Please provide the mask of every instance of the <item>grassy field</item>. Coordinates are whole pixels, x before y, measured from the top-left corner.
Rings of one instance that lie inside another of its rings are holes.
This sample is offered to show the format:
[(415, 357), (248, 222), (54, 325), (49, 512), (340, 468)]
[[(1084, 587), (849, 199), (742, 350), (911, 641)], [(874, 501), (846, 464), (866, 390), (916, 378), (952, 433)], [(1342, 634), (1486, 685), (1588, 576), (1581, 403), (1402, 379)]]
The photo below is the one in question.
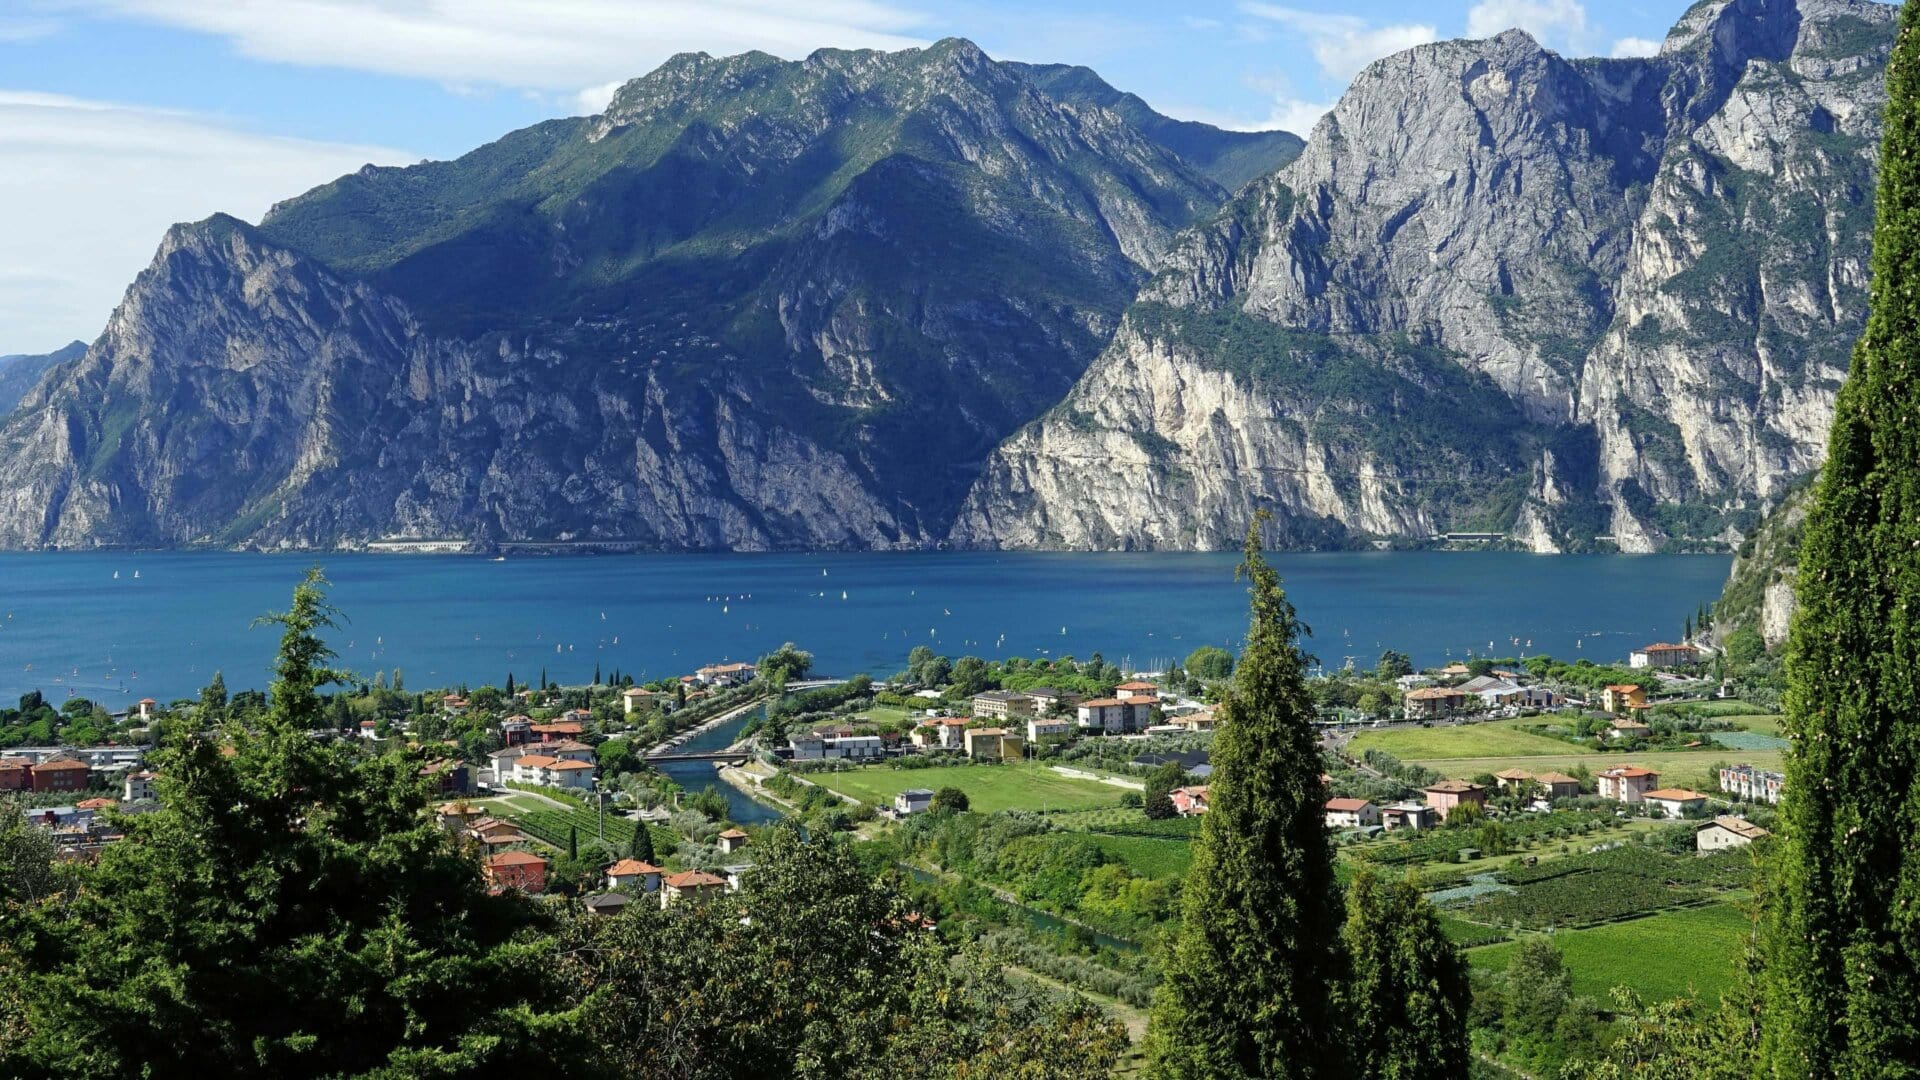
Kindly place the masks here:
[(1184, 875), (1191, 865), (1193, 845), (1186, 840), (1095, 834), (1089, 836), (1107, 856), (1124, 863), (1135, 875), (1157, 878)]
[[(1741, 935), (1749, 928), (1747, 916), (1731, 904), (1724, 903), (1675, 911), (1589, 929), (1557, 932), (1552, 939), (1564, 954), (1576, 993), (1589, 996), (1606, 1006), (1612, 986), (1630, 985), (1650, 1001), (1663, 1000), (1693, 992), (1709, 1000), (1717, 999), (1733, 982)], [(1503, 970), (1517, 944), (1507, 943), (1471, 949), (1467, 954), (1474, 968), (1490, 971)]]
[(1123, 791), (1111, 785), (1065, 777), (1037, 764), (1022, 762), (1002, 765), (955, 766), (921, 769), (864, 768), (842, 772), (809, 774), (806, 779), (874, 806), (889, 805), (897, 793), (912, 788), (938, 789), (951, 786), (966, 792), (973, 811), (990, 812), (1005, 810), (1075, 810), (1117, 806)]
[[(1502, 757), (1580, 753), (1577, 748), (1564, 741), (1519, 730), (1516, 720), (1501, 720), (1468, 725), (1425, 728), (1408, 728), (1360, 732), (1353, 737), (1351, 750), (1357, 756), (1371, 749), (1381, 750), (1405, 761), (1427, 761), (1435, 759)], [(1536, 718), (1528, 718), (1530, 723), (1541, 722)]]
[(1532, 771), (1569, 771), (1581, 763), (1594, 772), (1613, 765), (1633, 764), (1659, 771), (1662, 787), (1687, 787), (1708, 792), (1717, 790), (1719, 779), (1709, 771), (1716, 763), (1738, 761), (1769, 769), (1780, 769), (1783, 753), (1779, 750), (1736, 750), (1715, 748), (1708, 750), (1684, 751), (1660, 751), (1637, 754), (1576, 753), (1556, 758), (1543, 756), (1411, 759), (1452, 776), (1464, 777), (1516, 768)]

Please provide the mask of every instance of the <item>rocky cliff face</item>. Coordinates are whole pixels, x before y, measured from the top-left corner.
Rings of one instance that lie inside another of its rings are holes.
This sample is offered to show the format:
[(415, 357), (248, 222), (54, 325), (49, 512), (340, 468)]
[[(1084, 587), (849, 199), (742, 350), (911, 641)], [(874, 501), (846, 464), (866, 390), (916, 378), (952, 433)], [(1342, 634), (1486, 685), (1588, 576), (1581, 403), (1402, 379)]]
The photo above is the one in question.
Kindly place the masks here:
[(59, 364), (78, 358), (85, 353), (86, 346), (84, 342), (74, 341), (54, 352), (46, 354), (19, 354), (0, 356), (0, 419), (4, 417), (14, 409), (32, 387), (50, 370)]
[(1296, 536), (1424, 537), (1447, 531), (1499, 531), (1540, 552), (1613, 544), (1629, 551), (1738, 535), (1767, 499), (1816, 465), (1849, 346), (1863, 324), (1873, 170), (1894, 9), (1862, 0), (1736, 0), (1696, 4), (1653, 59), (1564, 61), (1520, 33), (1421, 47), (1372, 64), (1313, 133), (1300, 157), (1174, 245), (1108, 349), (1061, 406), (1007, 441), (977, 481), (951, 535), (959, 545), (1146, 547), (1217, 546), (1240, 534), (1254, 506), (1280, 508)]
[(609, 539), (665, 548), (878, 547), (927, 545), (942, 536), (986, 453), (1060, 397), (1084, 371), (1176, 230), (1219, 206), (1227, 192), (1107, 103), (1051, 98), (1024, 66), (998, 64), (964, 41), (901, 53), (823, 52), (795, 64), (764, 56), (681, 56), (621, 89), (605, 114), (518, 131), (457, 161), (359, 172), (276, 207), (258, 229), (225, 217), (174, 229), (87, 356), (42, 386), (0, 428), (0, 546), (327, 546), (386, 538)]

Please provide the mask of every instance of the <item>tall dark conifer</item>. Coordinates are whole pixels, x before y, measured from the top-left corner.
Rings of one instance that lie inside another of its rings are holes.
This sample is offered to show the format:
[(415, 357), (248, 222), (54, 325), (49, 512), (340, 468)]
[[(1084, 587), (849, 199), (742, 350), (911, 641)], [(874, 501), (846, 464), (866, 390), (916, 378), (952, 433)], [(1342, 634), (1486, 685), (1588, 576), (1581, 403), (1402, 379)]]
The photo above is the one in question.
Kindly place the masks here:
[(1887, 73), (1889, 94), (1876, 209), (1870, 315), (1836, 406), (1826, 465), (1808, 513), (1799, 563), (1798, 606), (1789, 648), (1786, 732), (1790, 740), (1782, 807), (1777, 883), (1769, 914), (1764, 1052), (1775, 1077), (1864, 1077), (1920, 1074), (1920, 784), (1920, 525), (1920, 7), (1909, 0)]
[(1185, 888), (1183, 922), (1155, 997), (1148, 1040), (1152, 1076), (1277, 1079), (1346, 1076), (1341, 1035), (1333, 1006), (1339, 976), (1341, 908), (1324, 821), (1325, 792), (1295, 613), (1260, 549), (1264, 512), (1249, 530), (1241, 573), (1251, 581), (1251, 627), (1238, 669), (1220, 705), (1209, 783), (1209, 806)]
[(1348, 1063), (1352, 1075), (1378, 1080), (1417, 1080), (1468, 1075), (1471, 1058), (1468, 1039), (1468, 1009), (1471, 996), (1465, 961), (1441, 928), (1437, 914), (1415, 881), (1387, 881), (1366, 870), (1351, 883), (1347, 893), (1348, 916), (1343, 936), (1349, 966), (1339, 994), (1343, 1012), (1350, 1020)]

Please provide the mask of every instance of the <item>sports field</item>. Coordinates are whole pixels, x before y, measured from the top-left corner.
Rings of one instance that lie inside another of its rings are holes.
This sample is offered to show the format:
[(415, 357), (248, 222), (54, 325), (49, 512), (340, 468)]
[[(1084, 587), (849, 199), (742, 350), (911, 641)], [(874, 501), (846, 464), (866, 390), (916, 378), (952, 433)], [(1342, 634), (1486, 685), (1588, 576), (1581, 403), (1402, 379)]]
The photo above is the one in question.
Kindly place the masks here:
[(1112, 785), (1062, 776), (1039, 764), (1021, 762), (998, 765), (951, 766), (921, 769), (863, 768), (850, 771), (806, 774), (806, 779), (874, 806), (890, 805), (895, 795), (906, 789), (956, 787), (968, 794), (971, 809), (982, 813), (1009, 810), (1076, 810), (1118, 806), (1123, 790)]
[[(1551, 936), (1564, 955), (1577, 994), (1591, 997), (1606, 1007), (1613, 986), (1629, 985), (1650, 1001), (1665, 1000), (1692, 992), (1714, 1001), (1733, 983), (1741, 936), (1750, 928), (1746, 914), (1730, 903), (1719, 903), (1708, 906), (1665, 912), (1638, 919), (1582, 930), (1559, 931)], [(1468, 950), (1467, 956), (1475, 968), (1488, 971), (1504, 970), (1517, 943), (1505, 943)]]

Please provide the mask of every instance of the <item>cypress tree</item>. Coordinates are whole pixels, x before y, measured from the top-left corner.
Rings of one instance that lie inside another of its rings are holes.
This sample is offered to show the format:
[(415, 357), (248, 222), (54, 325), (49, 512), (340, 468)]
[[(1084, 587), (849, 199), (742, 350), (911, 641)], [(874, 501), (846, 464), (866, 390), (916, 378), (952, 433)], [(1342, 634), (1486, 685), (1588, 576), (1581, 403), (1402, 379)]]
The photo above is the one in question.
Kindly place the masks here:
[(1869, 319), (1837, 401), (1825, 467), (1808, 511), (1799, 562), (1798, 609), (1789, 639), (1785, 732), (1790, 740), (1781, 810), (1776, 883), (1768, 918), (1764, 1053), (1773, 1076), (1911, 1076), (1920, 1070), (1920, 786), (1920, 721), (1912, 716), (1920, 695), (1920, 410), (1920, 213), (1920, 5), (1906, 4), (1887, 74), (1889, 96), (1877, 196)]
[(1219, 706), (1209, 785), (1209, 805), (1185, 887), (1183, 920), (1155, 995), (1148, 1036), (1149, 1076), (1290, 1079), (1346, 1076), (1334, 1002), (1340, 963), (1341, 911), (1324, 820), (1325, 792), (1295, 613), (1261, 551), (1262, 512), (1249, 529), (1240, 573), (1251, 582), (1251, 626), (1239, 666)]
[(652, 864), (656, 856), (649, 828), (644, 822), (638, 822), (634, 830), (628, 853), (629, 857)]
[(1471, 996), (1464, 959), (1442, 930), (1437, 915), (1416, 882), (1383, 880), (1370, 872), (1362, 872), (1347, 891), (1348, 916), (1342, 939), (1349, 958), (1349, 969), (1340, 991), (1342, 1010), (1352, 1021), (1348, 1050), (1351, 1075), (1383, 1080), (1465, 1076), (1469, 1073), (1468, 1013)]
[(568, 843), (568, 857), (571, 859), (578, 859), (578, 847), (577, 826), (569, 826)]

